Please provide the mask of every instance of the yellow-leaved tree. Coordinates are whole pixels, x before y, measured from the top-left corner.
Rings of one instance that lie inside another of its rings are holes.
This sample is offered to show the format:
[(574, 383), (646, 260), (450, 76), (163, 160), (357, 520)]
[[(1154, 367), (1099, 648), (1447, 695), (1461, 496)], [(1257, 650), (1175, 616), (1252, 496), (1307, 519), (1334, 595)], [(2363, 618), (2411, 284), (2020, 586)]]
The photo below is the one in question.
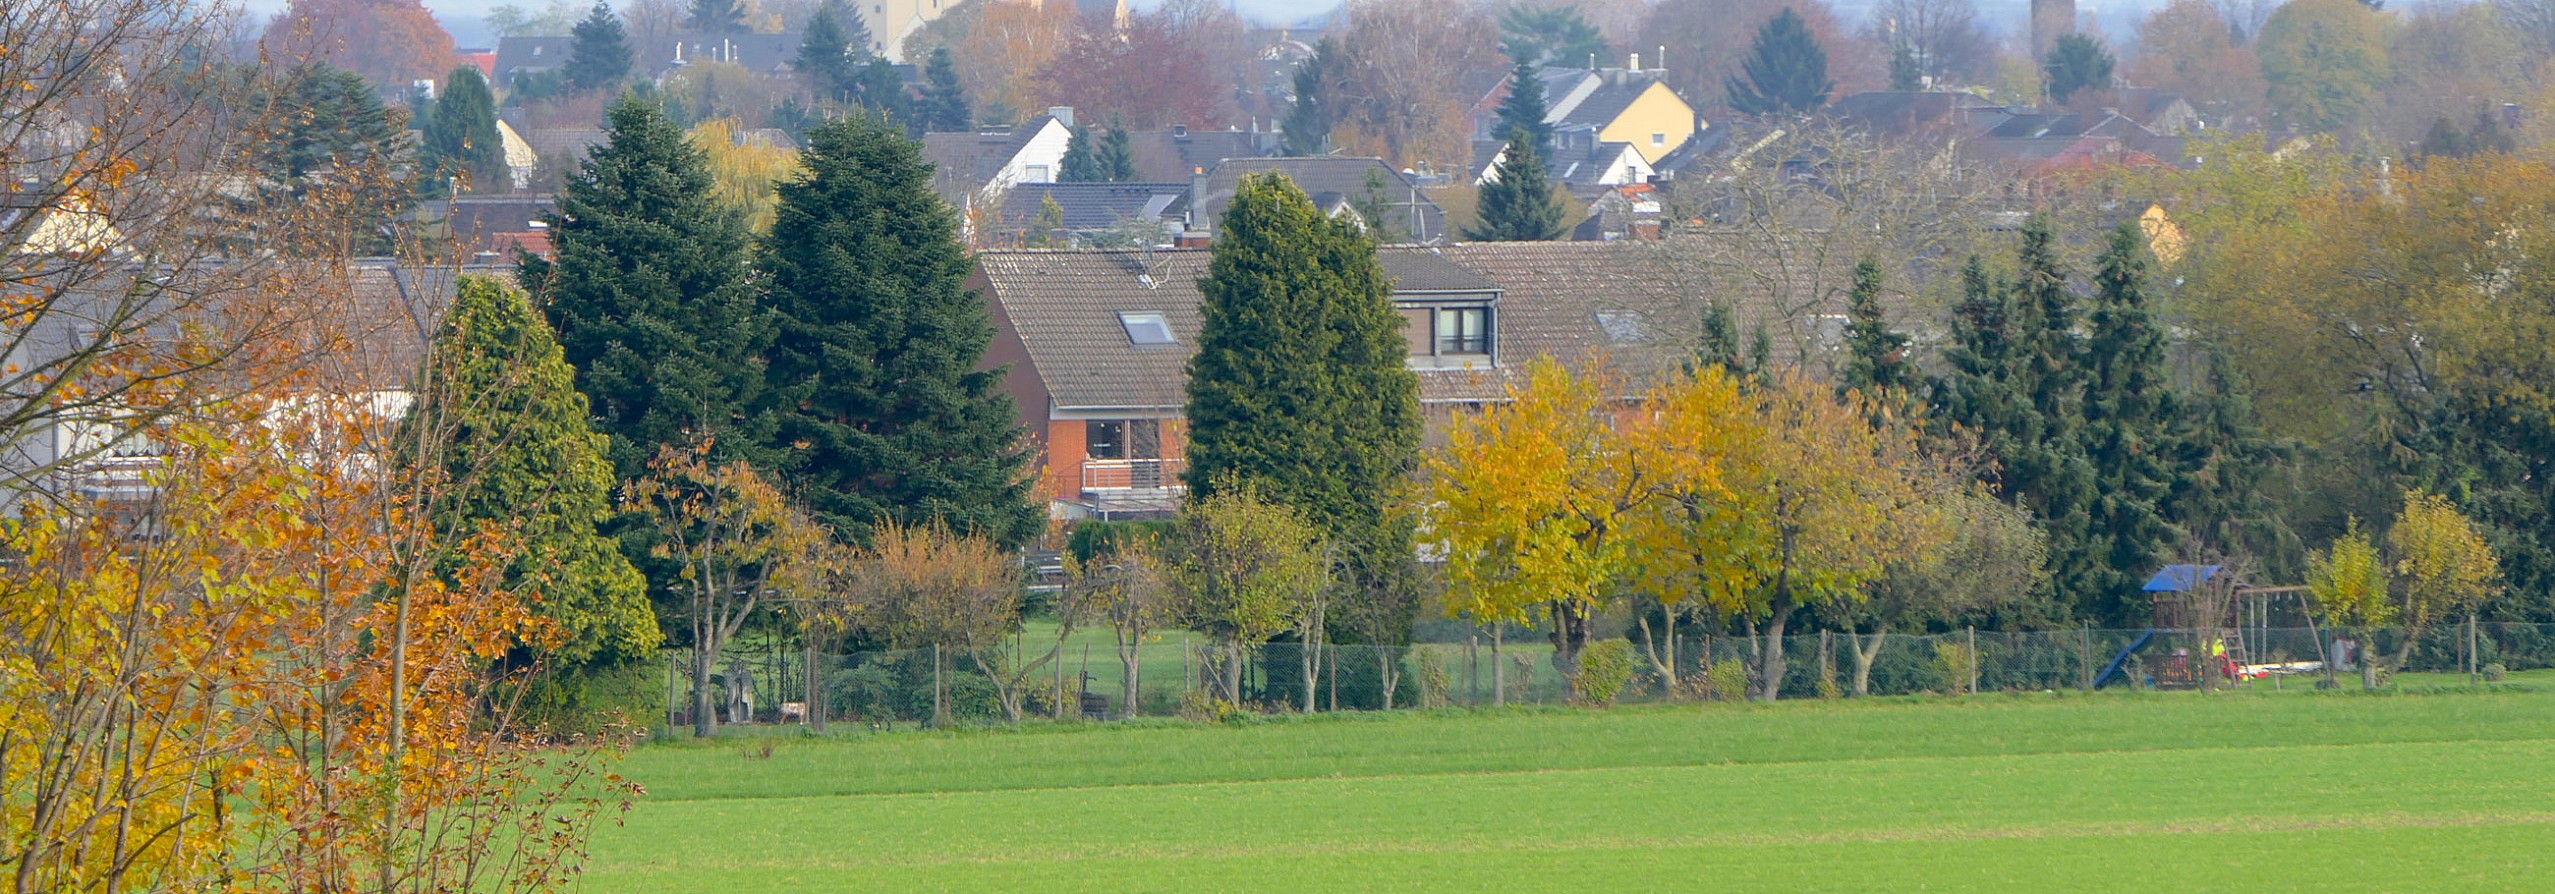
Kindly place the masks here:
[[(2353, 518), (2348, 521), (2345, 532), (2325, 549), (2309, 555), (2308, 588), (2318, 611), (2333, 627), (2352, 631), (2365, 643), (2371, 630), (2394, 620), (2396, 608), (2389, 598), (2388, 569), (2376, 546)], [(2377, 672), (2372, 662), (2361, 661), (2364, 688), (2375, 688)], [(2325, 664), (2327, 685), (2333, 681), (2336, 655), (2327, 654)]]
[(1624, 530), (1634, 513), (1653, 497), (1652, 474), (1640, 452), (1628, 450), (1613, 423), (1626, 406), (1622, 383), (1601, 370), (1577, 375), (1548, 357), (1529, 362), (1523, 386), (1510, 386), (1507, 402), (1455, 419), (1446, 445), (1425, 457), (1421, 541), (1442, 549), (1447, 568), (1449, 612), (1486, 624), (1530, 621), (1540, 613), (1555, 646), (1554, 665), (1565, 677), (1575, 675), (1579, 655), (1589, 641), (1592, 615), (1615, 598), (1615, 583), (1626, 575), (1631, 552)]
[(1751, 399), (1736, 379), (1717, 366), (1678, 376), (1650, 390), (1638, 411), (1627, 415), (1621, 436), (1634, 462), (1649, 469), (1649, 500), (1625, 523), (1632, 587), (1658, 603), (1664, 630), (1652, 632), (1648, 610), (1635, 614), (1644, 652), (1655, 674), (1674, 692), (1680, 683), (1679, 620), (1743, 601), (1761, 582), (1763, 539), (1749, 527), (1758, 520), (1745, 496), (1733, 488), (1756, 479), (1764, 430)]
[(2405, 629), (2396, 655), (2389, 662), (2390, 669), (2401, 669), (2422, 634), (2434, 624), (2470, 610), (2494, 594), (2500, 587), (2499, 559), (2474, 522), (2442, 496), (2415, 489), (2405, 493), (2403, 509), (2387, 539), (2397, 558), (2394, 569), (2403, 581), (2396, 619)]

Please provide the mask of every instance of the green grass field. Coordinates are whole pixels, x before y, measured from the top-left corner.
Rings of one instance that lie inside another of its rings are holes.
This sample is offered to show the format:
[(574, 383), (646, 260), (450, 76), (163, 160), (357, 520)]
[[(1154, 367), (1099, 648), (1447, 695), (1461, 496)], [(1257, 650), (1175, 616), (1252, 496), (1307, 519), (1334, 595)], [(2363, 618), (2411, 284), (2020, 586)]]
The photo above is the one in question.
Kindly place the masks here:
[(2442, 689), (2420, 694), (2122, 693), (1753, 705), (1655, 706), (1599, 712), (1552, 709), (1288, 718), (1243, 725), (1042, 726), (961, 733), (903, 731), (825, 739), (778, 737), (768, 758), (750, 740), (643, 746), (625, 768), (651, 791), (623, 826), (599, 833), (585, 884), (595, 892), (914, 891), (2164, 891), (2514, 891), (2555, 889), (2555, 692), (2541, 679), (2488, 691)]

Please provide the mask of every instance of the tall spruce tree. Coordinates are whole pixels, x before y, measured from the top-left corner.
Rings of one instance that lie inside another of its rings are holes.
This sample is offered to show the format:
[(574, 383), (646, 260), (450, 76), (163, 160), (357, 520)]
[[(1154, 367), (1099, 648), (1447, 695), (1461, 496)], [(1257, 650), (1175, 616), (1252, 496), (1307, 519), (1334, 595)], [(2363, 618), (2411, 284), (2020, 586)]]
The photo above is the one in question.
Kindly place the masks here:
[(2174, 458), (2177, 486), (2167, 505), (2167, 519), (2200, 543), (2223, 551), (2253, 556), (2265, 578), (2294, 580), (2306, 570), (2304, 542), (2288, 522), (2280, 498), (2295, 492), (2298, 446), (2267, 434), (2225, 351), (2203, 344), (2195, 389), (2185, 403), (2180, 455)]
[(865, 64), (878, 57), (879, 47), (872, 31), (868, 28), (864, 15), (859, 11), (857, 3), (847, 3), (842, 0), (827, 0), (822, 6), (832, 8), (839, 23), (850, 55), (855, 61)]
[(912, 123), (912, 103), (901, 74), (891, 62), (879, 57), (872, 57), (858, 68), (858, 79), (854, 102), (885, 120), (903, 124), (910, 130), (914, 130)]
[(1760, 116), (1809, 113), (1825, 105), (1835, 84), (1829, 77), (1826, 54), (1800, 15), (1787, 6), (1761, 28), (1743, 65), (1745, 79), (1733, 75), (1724, 83), (1732, 108), (1745, 114)]
[(1291, 76), (1295, 99), (1281, 124), (1285, 155), (1300, 157), (1326, 155), (1330, 150), (1331, 131), (1337, 115), (1329, 95), (1335, 62), (1335, 44), (1327, 37), (1315, 45), (1313, 55), (1300, 62)]
[(1521, 131), (1526, 134), (1539, 153), (1548, 152), (1552, 146), (1553, 128), (1546, 120), (1548, 109), (1546, 87), (1531, 62), (1521, 60), (1512, 69), (1508, 90), (1499, 107), (1494, 132), (1504, 140)]
[[(613, 467), (604, 455), (609, 439), (589, 428), (587, 399), (575, 388), (575, 370), (525, 294), (492, 278), (466, 275), (437, 335), (405, 425), (423, 437), (401, 437), (402, 462), (431, 462), (450, 486), (435, 528), (463, 538), (491, 524), (513, 538), (514, 552), (503, 570), (508, 586), (528, 596), (534, 612), (552, 623), (560, 639), (540, 647), (547, 657), (574, 667), (651, 657), (661, 638), (643, 579), (612, 540), (596, 530), (612, 513)], [(414, 444), (444, 444), (434, 456), (415, 456)], [(462, 553), (454, 551), (444, 574), (457, 574)]]
[(2095, 476), (2090, 535), (2105, 544), (2105, 561), (2092, 569), (2094, 590), (2087, 595), (2088, 609), (2098, 617), (2126, 620), (2146, 614), (2139, 584), (2181, 546), (2181, 533), (2169, 522), (2164, 508), (2171, 494), (2183, 488), (2174, 460), (2183, 454), (2179, 430), (2182, 412), (2170, 381), (2165, 336), (2151, 315), (2145, 294), (2145, 241), (2134, 220), (2116, 229), (2098, 262), (2093, 306), (2085, 319), (2083, 443)]
[(1130, 136), (1122, 122), (1113, 120), (1111, 129), (1095, 151), (1096, 166), (1109, 182), (1128, 182), (1136, 179), (1136, 171)]
[(1072, 130), (1069, 134), (1067, 148), (1060, 161), (1056, 178), (1058, 182), (1074, 183), (1103, 182), (1109, 180), (1108, 171), (1099, 158), (1097, 128), (1087, 127)]
[(997, 389), (1001, 373), (981, 367), (994, 331), (984, 301), (963, 286), (973, 262), (959, 238), (956, 216), (931, 188), (933, 168), (898, 127), (874, 117), (855, 114), (813, 128), (800, 163), (805, 174), (779, 184), (777, 217), (757, 256), (779, 331), (770, 351), (769, 403), (777, 409), (773, 452), (810, 512), (847, 535), (859, 537), (878, 522), (940, 523), (1016, 546), (1040, 532), (1044, 515), (1030, 496), (1029, 459), (1010, 399)]
[(639, 478), (660, 449), (713, 438), (722, 456), (748, 456), (769, 430), (756, 410), (764, 379), (761, 356), (772, 332), (767, 315), (756, 306), (747, 275), (747, 233), (740, 212), (717, 202), (705, 157), (656, 105), (630, 94), (608, 110), (606, 138), (567, 180), (549, 224), (557, 260), (526, 256), (519, 276), (539, 299), (590, 403), (596, 428), (611, 438), (609, 453), (620, 480)]
[(1406, 367), (1407, 346), (1373, 239), (1352, 221), (1327, 217), (1293, 182), (1274, 172), (1245, 177), (1223, 216), (1202, 290), (1203, 329), (1188, 368), (1189, 465), (1185, 478), (1191, 494), (1205, 497), (1236, 484), (1300, 509), (1346, 548), (1353, 578), (1363, 592), (1390, 593), (1412, 555), (1412, 531), (1388, 509), (1390, 494), (1417, 464), (1421, 424), (1415, 375)]
[(1881, 400), (1895, 401), (1912, 395), (1916, 382), (1913, 365), (1908, 362), (1909, 336), (1891, 328), (1880, 300), (1885, 283), (1878, 263), (1868, 258), (1856, 264), (1848, 297), (1847, 322), (1844, 337), (1847, 354), (1840, 387), (1856, 389)]
[[(402, 178), (412, 147), (398, 114), (383, 104), (378, 91), (359, 74), (320, 62), (295, 67), (286, 77), (278, 99), (280, 127), (268, 138), (254, 141), (252, 151), (262, 178), (254, 197), (237, 202), (236, 211), (291, 221), (313, 201), (336, 199), (344, 216), (323, 235), (329, 247), (344, 236), (354, 252), (385, 255), (393, 250), (398, 217), (414, 204), (415, 188)], [(235, 247), (245, 252), (277, 247), (244, 243)], [(296, 244), (281, 246), (290, 252), (323, 246)]]
[(1987, 479), (2002, 499), (2032, 511), (2047, 533), (2054, 591), (2083, 611), (2119, 607), (2107, 597), (2109, 542), (2096, 532), (2096, 472), (2084, 449), (2084, 346), (2076, 330), (2079, 314), (2047, 220), (2036, 216), (2025, 225), (2016, 276), (2001, 284), (1992, 279), (1975, 256), (1964, 271), (1962, 300), (1954, 308), (1953, 344), (1944, 354), (1949, 373), (1933, 385), (1936, 424), (1957, 427), (1979, 436), (1996, 462)]
[(833, 102), (848, 102), (857, 89), (860, 65), (838, 16), (838, 4), (826, 3), (818, 6), (804, 27), (794, 66), (820, 98)]
[(1567, 230), (1563, 206), (1556, 194), (1540, 150), (1529, 131), (1521, 128), (1509, 130), (1506, 148), (1494, 170), (1494, 177), (1479, 189), (1478, 222), (1464, 229), (1465, 238), (1476, 241), (1547, 241), (1560, 238)]
[(925, 67), (925, 88), (915, 116), (926, 132), (967, 132), (973, 130), (973, 114), (965, 94), (951, 54), (946, 46), (933, 48)]
[(748, 30), (745, 24), (746, 9), (742, 0), (691, 0), (686, 21), (692, 30), (706, 34), (726, 34), (743, 33)]
[(573, 27), (570, 57), (563, 67), (565, 81), (571, 90), (581, 92), (618, 87), (629, 75), (633, 65), (633, 54), (621, 21), (608, 4), (599, 0), (586, 17)]
[(502, 140), (497, 129), (494, 97), (476, 66), (464, 65), (452, 70), (422, 128), (421, 159), (428, 193), (437, 194), (457, 178), (471, 192), (508, 192), (513, 184), (506, 163)]

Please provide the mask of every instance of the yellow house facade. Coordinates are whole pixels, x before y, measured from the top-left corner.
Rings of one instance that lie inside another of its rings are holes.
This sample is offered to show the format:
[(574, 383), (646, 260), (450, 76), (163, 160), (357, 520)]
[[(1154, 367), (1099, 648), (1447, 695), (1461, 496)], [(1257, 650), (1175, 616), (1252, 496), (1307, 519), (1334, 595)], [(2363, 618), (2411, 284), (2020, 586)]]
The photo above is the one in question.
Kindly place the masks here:
[(1601, 141), (1628, 143), (1646, 159), (1654, 164), (1689, 141), (1700, 129), (1700, 120), (1695, 110), (1664, 83), (1652, 80), (1636, 97), (1609, 121), (1598, 124), (1598, 136)]

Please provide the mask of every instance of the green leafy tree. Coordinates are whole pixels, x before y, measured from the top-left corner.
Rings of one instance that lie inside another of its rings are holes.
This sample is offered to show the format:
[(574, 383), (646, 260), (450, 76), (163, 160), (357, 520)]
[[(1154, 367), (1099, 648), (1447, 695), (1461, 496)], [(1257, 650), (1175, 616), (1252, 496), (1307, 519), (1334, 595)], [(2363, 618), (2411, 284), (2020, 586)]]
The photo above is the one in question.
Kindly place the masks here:
[(924, 130), (931, 132), (967, 132), (973, 129), (973, 114), (960, 81), (953, 58), (946, 46), (933, 48), (925, 67), (925, 87), (915, 115)]
[(686, 21), (693, 31), (708, 34), (728, 34), (743, 33), (748, 30), (745, 23), (746, 10), (743, 0), (691, 0)]
[(2264, 24), (2256, 49), (2273, 111), (2294, 126), (2330, 132), (2353, 124), (2387, 81), (2389, 70), (2383, 16), (2355, 0), (2295, 0), (2280, 7)]
[(407, 426), (431, 436), (400, 439), (402, 444), (444, 444), (434, 456), (402, 455), (405, 462), (427, 462), (452, 490), (437, 530), (467, 531), (490, 525), (504, 532), (512, 548), (504, 573), (509, 589), (527, 594), (537, 613), (553, 624), (557, 640), (536, 644), (536, 649), (573, 667), (650, 657), (661, 638), (642, 578), (611, 539), (596, 530), (611, 515), (614, 474), (604, 452), (609, 439), (588, 427), (588, 400), (575, 388), (574, 374), (553, 334), (524, 294), (492, 278), (466, 275), (435, 339)]
[(1499, 108), (1494, 131), (1505, 140), (1522, 131), (1541, 154), (1552, 146), (1553, 128), (1546, 120), (1548, 112), (1546, 88), (1530, 63), (1521, 62), (1513, 67), (1509, 81), (1509, 89)]
[(981, 367), (993, 330), (983, 300), (963, 287), (973, 263), (958, 238), (956, 216), (931, 188), (932, 170), (916, 142), (888, 123), (869, 116), (848, 116), (814, 128), (800, 163), (806, 174), (780, 184), (778, 215), (757, 260), (779, 330), (770, 350), (769, 400), (777, 414), (773, 453), (809, 511), (839, 532), (856, 536), (882, 521), (946, 526), (1014, 546), (1038, 534), (1044, 519), (1029, 493), (1028, 456), (1010, 399), (997, 389), (1001, 372)]
[(629, 75), (633, 66), (633, 55), (621, 20), (606, 2), (597, 2), (588, 15), (573, 27), (570, 59), (563, 67), (564, 76), (570, 89), (580, 92), (618, 87)]
[(2173, 459), (2184, 454), (2181, 429), (2184, 412), (2170, 379), (2165, 335), (2151, 313), (2146, 296), (2146, 245), (2135, 221), (2117, 228), (2097, 263), (2094, 304), (2085, 318), (2083, 444), (2094, 474), (2096, 496), (2091, 507), (2092, 534), (2102, 540), (2107, 552), (2093, 569), (2096, 591), (2114, 602), (2092, 606), (2097, 615), (2123, 619), (2136, 616), (2145, 606), (2121, 602), (2134, 598), (2145, 575), (2169, 558), (2184, 537), (2165, 514), (2172, 494), (2187, 488)]
[(421, 155), (428, 192), (436, 192), (455, 178), (460, 178), (467, 190), (475, 192), (503, 192), (511, 190), (512, 183), (496, 121), (494, 96), (476, 66), (464, 65), (452, 70), (423, 125)]
[(1867, 258), (1856, 265), (1848, 298), (1847, 325), (1844, 335), (1847, 355), (1840, 386), (1865, 392), (1877, 401), (1894, 402), (1898, 397), (1912, 394), (1917, 383), (1914, 367), (1908, 355), (1909, 336), (1891, 328), (1880, 300), (1883, 288), (1883, 274), (1877, 262)]
[(1327, 36), (1316, 45), (1314, 54), (1300, 63), (1291, 76), (1295, 98), (1281, 124), (1286, 155), (1299, 157), (1324, 155), (1330, 151), (1331, 131), (1338, 115), (1329, 94), (1337, 59), (1335, 45)]
[(1586, 20), (1577, 8), (1568, 5), (1542, 6), (1519, 4), (1509, 8), (1499, 21), (1504, 52), (1522, 65), (1543, 62), (1562, 67), (1587, 66), (1592, 58), (1601, 63), (1613, 61), (1614, 52), (1597, 28)]
[(802, 41), (793, 65), (822, 98), (838, 102), (846, 102), (858, 88), (860, 62), (838, 17), (839, 4), (828, 3), (818, 6), (802, 31)]
[(566, 180), (558, 210), (549, 220), (557, 260), (526, 257), (520, 276), (544, 307), (590, 404), (596, 427), (611, 438), (610, 455), (621, 481), (642, 477), (662, 447), (684, 448), (708, 439), (729, 456), (761, 441), (765, 430), (755, 410), (763, 384), (762, 353), (770, 338), (770, 321), (755, 305), (747, 276), (747, 235), (740, 213), (717, 202), (705, 157), (654, 103), (627, 95), (608, 112), (607, 140)]
[(2095, 38), (2078, 32), (2060, 36), (2042, 62), (2045, 86), (2052, 101), (2063, 104), (2079, 91), (2108, 89), (2111, 85), (2115, 59)]
[(1236, 484), (1190, 501), (1170, 541), (1170, 616), (1175, 622), (1211, 637), (1221, 653), (1211, 665), (1221, 699), (1241, 702), (1241, 681), (1248, 650), (1297, 624), (1305, 612), (1307, 599), (1330, 585), (1331, 563), (1322, 530), (1299, 508), (1263, 499), (1252, 484)]
[(1511, 129), (1505, 152), (1494, 170), (1494, 177), (1480, 188), (1477, 225), (1465, 228), (1465, 238), (1476, 241), (1546, 241), (1559, 239), (1567, 230), (1563, 206), (1557, 197), (1539, 147), (1524, 129)]
[(1207, 276), (1201, 282), (1204, 323), (1198, 347), (1189, 364), (1187, 417), (1191, 427), (1187, 483), (1192, 494), (1210, 496), (1241, 484), (1302, 511), (1343, 546), (1353, 587), (1380, 589), (1404, 573), (1412, 552), (1409, 522), (1386, 510), (1389, 496), (1417, 464), (1421, 426), (1415, 377), (1405, 365), (1408, 351), (1372, 237), (1351, 221), (1327, 217), (1290, 179), (1271, 173), (1246, 177), (1224, 215)]
[(1809, 113), (1825, 105), (1835, 85), (1829, 76), (1826, 53), (1799, 14), (1787, 6), (1759, 30), (1743, 67), (1745, 77), (1727, 77), (1725, 84), (1731, 106), (1745, 115), (1766, 116)]

